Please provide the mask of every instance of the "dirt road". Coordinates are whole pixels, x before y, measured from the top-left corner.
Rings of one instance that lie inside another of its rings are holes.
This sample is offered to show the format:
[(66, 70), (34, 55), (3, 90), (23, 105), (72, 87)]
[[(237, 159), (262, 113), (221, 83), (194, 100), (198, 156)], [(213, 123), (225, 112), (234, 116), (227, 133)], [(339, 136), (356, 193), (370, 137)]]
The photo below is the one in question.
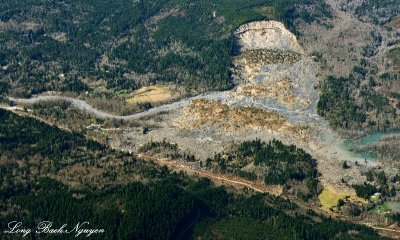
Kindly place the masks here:
[(216, 173), (212, 173), (204, 171), (191, 168), (182, 164), (176, 162), (172, 160), (158, 158), (143, 154), (133, 154), (137, 157), (146, 160), (150, 160), (159, 164), (159, 165), (163, 165), (168, 167), (172, 170), (177, 171), (183, 171), (189, 174), (208, 178), (214, 181), (216, 181), (222, 184), (229, 185), (236, 188), (247, 188), (260, 193), (268, 193), (276, 196), (281, 195), (282, 191), (282, 187), (273, 185), (269, 186), (264, 185), (262, 182), (257, 182), (247, 181), (243, 179), (240, 179), (234, 176), (224, 174)]

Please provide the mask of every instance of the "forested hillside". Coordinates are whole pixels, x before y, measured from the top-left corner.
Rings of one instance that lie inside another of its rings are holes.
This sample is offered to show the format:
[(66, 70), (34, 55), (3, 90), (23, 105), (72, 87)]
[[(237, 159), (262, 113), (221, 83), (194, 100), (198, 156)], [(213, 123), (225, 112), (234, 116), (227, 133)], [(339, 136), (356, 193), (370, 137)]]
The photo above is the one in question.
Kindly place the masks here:
[[(305, 201), (317, 196), (319, 192), (318, 187), (318, 173), (316, 160), (302, 149), (298, 148), (293, 145), (286, 145), (278, 140), (274, 140), (267, 143), (257, 140), (242, 142), (231, 151), (217, 154), (211, 159), (206, 160), (205, 168), (210, 169), (214, 169), (224, 173), (231, 173), (250, 180), (263, 180), (265, 184), (269, 185), (274, 184), (283, 186), (287, 189), (291, 189), (292, 194)], [(249, 164), (255, 166), (249, 168)]]
[[(79, 135), (46, 125), (35, 120), (26, 118), (1, 110), (0, 146), (1, 172), (0, 193), (1, 203), (0, 228), (5, 230), (7, 222), (18, 219), (28, 226), (33, 226), (39, 221), (45, 220), (52, 221), (54, 225), (67, 223), (73, 225), (78, 222), (89, 221), (91, 227), (107, 230), (104, 234), (92, 235), (90, 239), (174, 239), (184, 235), (190, 239), (200, 237), (205, 239), (226, 238), (258, 239), (381, 239), (378, 235), (366, 227), (350, 223), (326, 218), (301, 208), (295, 204), (281, 198), (263, 194), (250, 195), (228, 192), (222, 187), (216, 187), (207, 179), (193, 180), (182, 174), (171, 173), (165, 168), (161, 168), (128, 155), (112, 151)], [(41, 239), (75, 239), (75, 237), (67, 235), (40, 235)], [(73, 177), (82, 181), (73, 183), (66, 172), (74, 166), (78, 166), (82, 171), (75, 171)], [(8, 235), (1, 231), (1, 239), (18, 239), (17, 235)], [(84, 176), (104, 170), (97, 178), (85, 178)], [(56, 168), (47, 167), (49, 162), (63, 163)], [(186, 231), (190, 223), (195, 223), (193, 231)], [(23, 239), (38, 239), (32, 234)], [(100, 185), (104, 179), (110, 185)], [(54, 145), (45, 144), (52, 142), (58, 148), (52, 149)], [(71, 156), (80, 161), (70, 161)], [(79, 158), (79, 154), (85, 154), (85, 158)], [(131, 175), (136, 175), (136, 179), (129, 179)], [(121, 179), (129, 180), (122, 183)], [(87, 237), (81, 234), (82, 239)]]
[(259, 0), (253, 1), (237, 0), (233, 1), (221, 0), (216, 1), (156, 0), (125, 1), (121, 0), (81, 1), (72, 0), (54, 1), (41, 0), (37, 1), (28, 0), (12, 1), (6, 0), (0, 6), (0, 93), (26, 97), (30, 95), (52, 90), (80, 92), (105, 87), (112, 90), (133, 90), (145, 84), (157, 82), (169, 82), (183, 84), (189, 91), (202, 91), (231, 88), (230, 71), (232, 43), (230, 36), (234, 29), (245, 22), (260, 19), (276, 19), (284, 21), (288, 27), (295, 31), (293, 21), (300, 18), (307, 22), (331, 15), (323, 0), (303, 0), (299, 1), (287, 0)]
[(395, 0), (383, 0), (379, 1), (369, 0), (364, 0), (362, 4), (355, 9), (356, 15), (360, 18), (364, 20), (369, 20), (376, 24), (384, 25), (388, 22), (392, 21), (400, 12), (400, 4)]
[[(354, 74), (347, 77), (337, 77), (329, 76), (324, 82), (318, 105), (318, 113), (328, 119), (333, 127), (341, 129), (346, 129), (360, 131), (366, 130), (368, 132), (383, 131), (395, 129), (399, 126), (400, 122), (399, 114), (397, 112), (400, 106), (397, 102), (400, 99), (398, 93), (390, 91), (390, 82), (393, 82), (400, 76), (396, 73), (381, 74), (377, 79), (372, 76), (366, 77), (366, 69), (361, 67), (354, 67)], [(389, 91), (384, 93), (374, 90), (377, 89), (388, 89)]]
[[(398, 93), (400, 76), (399, 71), (399, 45), (400, 41), (399, 36), (400, 3), (395, 0), (376, 1), (372, 0), (365, 0), (361, 1), (338, 1), (339, 8), (336, 15), (343, 19), (342, 23), (346, 23), (346, 19), (353, 19), (353, 23), (347, 26), (352, 29), (347, 36), (342, 36), (346, 43), (341, 46), (341, 50), (347, 49), (348, 53), (343, 53), (342, 63), (336, 63), (336, 67), (347, 68), (351, 71), (345, 74), (338, 72), (334, 73), (327, 71), (327, 78), (322, 79), (320, 100), (318, 106), (318, 112), (328, 120), (335, 129), (361, 133), (393, 130), (398, 128), (400, 121), (399, 113), (400, 105)], [(359, 41), (359, 51), (355, 50), (351, 34), (362, 35), (366, 37), (364, 41)], [(339, 59), (340, 54), (328, 51), (323, 54)], [(357, 61), (353, 64), (343, 63), (351, 58)], [(339, 36), (345, 34), (345, 30), (340, 30)], [(332, 26), (334, 30), (340, 26)], [(358, 31), (364, 31), (364, 33), (355, 33)], [(357, 24), (361, 28), (356, 29)]]

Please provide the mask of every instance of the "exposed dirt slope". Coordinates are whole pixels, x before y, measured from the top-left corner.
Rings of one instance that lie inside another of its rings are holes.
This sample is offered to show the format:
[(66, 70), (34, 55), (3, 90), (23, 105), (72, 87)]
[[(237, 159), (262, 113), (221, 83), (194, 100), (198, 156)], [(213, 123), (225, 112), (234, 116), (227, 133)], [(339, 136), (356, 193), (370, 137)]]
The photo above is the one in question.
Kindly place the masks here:
[(297, 41), (295, 35), (288, 31), (285, 27), (281, 22), (273, 21), (261, 21), (257, 22), (253, 22), (240, 26), (238, 30), (234, 34), (238, 46), (240, 51), (251, 49), (268, 49), (291, 50), (295, 52), (303, 53), (304, 51)]

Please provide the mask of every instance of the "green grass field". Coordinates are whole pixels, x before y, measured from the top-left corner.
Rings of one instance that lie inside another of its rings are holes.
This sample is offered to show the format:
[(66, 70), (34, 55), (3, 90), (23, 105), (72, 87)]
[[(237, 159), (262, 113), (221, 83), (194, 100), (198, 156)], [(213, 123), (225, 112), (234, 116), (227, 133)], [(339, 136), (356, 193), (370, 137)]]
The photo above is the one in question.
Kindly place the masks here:
[(370, 210), (372, 213), (383, 214), (386, 212), (391, 210), (388, 205), (387, 203), (382, 203), (384, 204), (376, 206)]
[(321, 193), (319, 196), (319, 199), (323, 207), (324, 208), (328, 209), (332, 207), (337, 206), (339, 200), (345, 198), (347, 194), (343, 193), (339, 193), (337, 192), (333, 189), (329, 188), (325, 188)]

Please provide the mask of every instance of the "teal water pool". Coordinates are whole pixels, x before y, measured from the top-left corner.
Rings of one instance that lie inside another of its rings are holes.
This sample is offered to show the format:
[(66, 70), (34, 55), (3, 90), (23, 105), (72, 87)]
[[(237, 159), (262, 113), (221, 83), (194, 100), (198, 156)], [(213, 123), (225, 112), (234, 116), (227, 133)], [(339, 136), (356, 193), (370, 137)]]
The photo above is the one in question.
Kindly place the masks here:
[(394, 130), (396, 131), (380, 132), (372, 134), (371, 134), (356, 140), (345, 140), (341, 142), (340, 147), (345, 150), (349, 152), (352, 156), (362, 158), (369, 160), (376, 161), (377, 157), (377, 153), (372, 151), (353, 150), (359, 148), (360, 148), (369, 144), (378, 142), (384, 138), (384, 137), (393, 135), (394, 136), (400, 136), (400, 130)]

